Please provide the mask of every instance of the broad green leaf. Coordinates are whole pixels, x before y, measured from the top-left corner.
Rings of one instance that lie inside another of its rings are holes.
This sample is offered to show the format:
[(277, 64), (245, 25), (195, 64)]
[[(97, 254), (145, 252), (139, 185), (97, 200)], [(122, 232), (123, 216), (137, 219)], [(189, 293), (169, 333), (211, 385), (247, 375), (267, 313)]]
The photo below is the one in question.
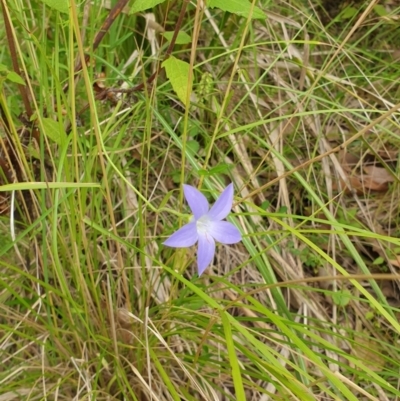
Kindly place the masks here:
[(278, 211), (278, 213), (283, 214), (287, 214), (288, 209), (287, 206), (281, 206)]
[(348, 6), (350, 7), (346, 7), (342, 12), (339, 17), (341, 19), (350, 19), (356, 16), (359, 10), (357, 8)]
[(267, 199), (266, 201), (262, 202), (261, 207), (260, 205), (261, 209), (266, 210), (270, 207), (270, 203)]
[(352, 296), (350, 291), (348, 290), (341, 290), (332, 294), (332, 299), (337, 306), (345, 307), (350, 301)]
[(193, 154), (197, 154), (198, 150), (199, 152), (200, 145), (198, 141), (194, 140), (190, 140), (188, 141), (187, 142), (187, 148), (191, 150)]
[(69, 12), (69, 0), (42, 0), (43, 4), (44, 3), (51, 8), (57, 11), (68, 14)]
[(1, 84), (6, 80), (13, 82), (18, 84), (25, 85), (25, 83), (23, 79), (20, 75), (13, 71), (9, 71), (7, 67), (5, 65), (1, 64), (0, 65), (0, 84)]
[(176, 172), (172, 174), (172, 179), (175, 184), (179, 184), (181, 179), (181, 174), (180, 172)]
[(46, 136), (59, 145), (66, 139), (66, 134), (64, 130), (60, 128), (60, 124), (52, 119), (50, 118), (43, 118), (42, 120), (45, 133)]
[(373, 311), (369, 311), (365, 314), (365, 318), (368, 320), (372, 320), (375, 316), (374, 312)]
[(25, 85), (25, 83), (21, 76), (16, 73), (12, 71), (11, 71), (7, 73), (7, 77), (5, 78), (10, 81), (18, 84)]
[[(192, 39), (186, 32), (180, 31), (179, 30), (176, 40), (175, 44), (186, 44), (191, 43)], [(174, 32), (168, 31), (169, 32), (165, 32), (162, 34), (169, 42), (172, 39)]]
[[(207, 5), (211, 8), (218, 8), (224, 11), (230, 12), (237, 15), (247, 18), (250, 14), (252, 5), (248, 0), (208, 0)], [(252, 15), (251, 17), (255, 19), (265, 19), (266, 17), (265, 13), (258, 7), (254, 6)]]
[(380, 17), (384, 17), (388, 16), (388, 12), (385, 7), (384, 5), (376, 4), (373, 8), (373, 9)]
[(134, 0), (132, 8), (130, 10), (130, 14), (140, 12), (153, 7), (167, 0)]
[(190, 67), (188, 63), (171, 56), (161, 64), (166, 69), (166, 74), (171, 83), (171, 84), (179, 99), (187, 106), (187, 94), (190, 86), (189, 83), (189, 73)]

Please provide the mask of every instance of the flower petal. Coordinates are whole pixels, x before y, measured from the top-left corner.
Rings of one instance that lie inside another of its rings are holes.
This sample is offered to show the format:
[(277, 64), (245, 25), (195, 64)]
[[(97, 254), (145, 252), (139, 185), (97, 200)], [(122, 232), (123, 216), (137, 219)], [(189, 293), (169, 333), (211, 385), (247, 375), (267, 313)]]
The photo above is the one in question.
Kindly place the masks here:
[(198, 241), (199, 239), (198, 246), (197, 258), (198, 264), (198, 272), (199, 276), (201, 275), (213, 260), (215, 252), (215, 241), (210, 235), (204, 234), (198, 236)]
[(211, 235), (215, 240), (224, 244), (233, 244), (238, 242), (242, 239), (240, 231), (231, 223), (226, 221), (214, 221), (210, 222), (207, 228), (207, 233)]
[(185, 197), (194, 216), (196, 220), (207, 213), (209, 209), (209, 205), (207, 199), (202, 193), (192, 186), (187, 185), (183, 184), (184, 193)]
[(187, 224), (182, 227), (168, 238), (163, 244), (170, 247), (181, 248), (189, 247), (195, 244), (198, 239), (198, 234), (196, 228), (196, 222), (192, 222)]
[(231, 182), (226, 188), (219, 197), (208, 213), (211, 220), (222, 220), (228, 215), (231, 210), (233, 201), (233, 185)]

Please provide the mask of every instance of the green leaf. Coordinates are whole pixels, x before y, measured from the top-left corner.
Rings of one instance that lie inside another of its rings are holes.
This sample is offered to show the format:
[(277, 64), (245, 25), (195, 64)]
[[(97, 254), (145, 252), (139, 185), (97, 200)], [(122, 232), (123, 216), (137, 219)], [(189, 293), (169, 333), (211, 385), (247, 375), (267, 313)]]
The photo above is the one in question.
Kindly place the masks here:
[(354, 7), (348, 6), (350, 7), (346, 7), (342, 12), (339, 17), (341, 18), (339, 19), (350, 19), (356, 16), (359, 10)]
[(137, 13), (153, 7), (159, 4), (164, 2), (166, 0), (135, 0), (131, 9), (130, 10), (130, 14)]
[(372, 264), (375, 265), (382, 265), (385, 261), (386, 260), (382, 257), (380, 256), (378, 257), (374, 260)]
[(260, 209), (267, 210), (270, 206), (270, 201), (266, 200), (267, 201), (263, 201), (260, 207), (262, 208)]
[(222, 163), (214, 167), (209, 170), (209, 174), (210, 176), (218, 174), (228, 173), (230, 169), (232, 169), (234, 166), (232, 164)]
[(281, 206), (278, 211), (279, 214), (287, 214), (288, 209), (287, 206)]
[(210, 175), (207, 170), (203, 169), (199, 169), (197, 173), (201, 176), (208, 176)]
[(381, 16), (379, 17), (384, 17), (388, 16), (388, 13), (384, 5), (376, 4), (373, 8), (373, 9), (377, 15)]
[(183, 306), (188, 309), (194, 310), (198, 310), (204, 307), (206, 305), (205, 304), (204, 300), (197, 295), (192, 293), (188, 288), (182, 290), (182, 293), (180, 293), (179, 297), (176, 301), (176, 306), (182, 307)]
[(12, 71), (11, 71), (7, 73), (6, 79), (7, 79), (12, 82), (23, 85), (25, 85), (25, 83), (21, 76), (16, 73)]
[(184, 103), (187, 108), (188, 104), (188, 96), (187, 96), (189, 88), (191, 88), (191, 82), (189, 86), (189, 78), (190, 65), (186, 62), (180, 60), (172, 56), (165, 60), (162, 64), (166, 71), (166, 74), (171, 83), (171, 84), (179, 99)]
[[(234, 14), (247, 18), (250, 14), (252, 5), (249, 1), (245, 0), (208, 0), (207, 5), (211, 8), (218, 8), (224, 11), (227, 11)], [(265, 19), (266, 17), (265, 13), (261, 9), (254, 5), (252, 16), (251, 17), (255, 19)]]
[(228, 317), (224, 312), (220, 312), (220, 314), (224, 330), (225, 338), (225, 343), (227, 347), (232, 376), (235, 392), (235, 399), (238, 401), (246, 401), (247, 398), (245, 394), (243, 382), (242, 378), (242, 374), (238, 359), (239, 359), (236, 353), (236, 347), (234, 341), (231, 324)]
[(99, 188), (101, 184), (95, 183), (87, 183), (65, 182), (20, 182), (16, 183), (3, 185), (0, 185), (0, 192), (6, 192), (24, 190), (47, 189), (51, 189), (74, 188)]
[(188, 141), (187, 142), (187, 147), (193, 154), (197, 154), (199, 150), (200, 146), (199, 142), (195, 140), (190, 140)]
[(222, 163), (218, 165), (210, 169), (211, 170), (200, 169), (196, 172), (201, 176), (205, 176), (208, 177), (213, 176), (218, 174), (222, 174), (229, 173), (230, 170), (234, 167), (232, 164)]
[(349, 302), (351, 298), (351, 292), (348, 290), (342, 290), (332, 294), (332, 299), (334, 303), (338, 306), (345, 307)]
[(42, 120), (45, 133), (46, 136), (57, 144), (59, 145), (63, 143), (62, 142), (66, 140), (66, 135), (65, 131), (61, 128), (59, 123), (50, 118), (43, 118)]
[(37, 148), (31, 141), (27, 147), (27, 154), (31, 157), (35, 159), (40, 160), (40, 152), (38, 148)]
[(51, 8), (62, 13), (64, 13), (68, 14), (69, 12), (69, 0), (42, 0), (43, 4), (44, 3)]
[(170, 190), (164, 197), (161, 202), (159, 206), (160, 211), (162, 209), (163, 209), (168, 202), (171, 196), (172, 196), (172, 192)]
[(181, 173), (180, 172), (176, 172), (172, 174), (172, 179), (175, 184), (179, 184), (180, 182), (181, 177)]
[[(162, 361), (162, 362), (158, 359), (157, 354), (153, 349), (150, 349), (150, 353), (152, 360), (154, 363), (154, 365), (158, 371), (163, 381), (166, 385), (167, 386), (169, 395), (173, 398), (174, 401), (180, 401), (181, 399), (180, 395), (176, 390), (175, 385), (176, 384), (172, 382), (169, 372), (166, 371), (163, 366), (164, 361)], [(166, 366), (165, 363), (164, 366)], [(168, 371), (168, 366), (167, 369)]]
[[(191, 43), (192, 39), (187, 33), (183, 31), (179, 31), (176, 40), (175, 44), (186, 44)], [(169, 32), (164, 32), (162, 35), (170, 42), (173, 36), (174, 32), (168, 31)]]

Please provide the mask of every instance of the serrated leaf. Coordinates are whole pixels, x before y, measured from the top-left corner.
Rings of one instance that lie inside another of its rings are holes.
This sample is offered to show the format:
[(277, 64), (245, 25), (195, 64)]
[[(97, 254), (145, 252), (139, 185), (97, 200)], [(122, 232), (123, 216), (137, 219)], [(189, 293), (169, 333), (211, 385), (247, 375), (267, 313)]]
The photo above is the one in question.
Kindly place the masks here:
[(135, 0), (131, 9), (130, 10), (130, 14), (140, 12), (153, 7), (164, 2), (165, 0)]
[(10, 81), (18, 84), (25, 85), (25, 83), (21, 76), (16, 73), (12, 71), (11, 71), (7, 73), (6, 79)]
[(60, 124), (52, 119), (50, 118), (43, 118), (42, 120), (45, 133), (46, 136), (57, 144), (59, 145), (64, 141), (66, 140), (66, 134), (64, 130), (60, 128)]
[(188, 96), (187, 95), (190, 86), (188, 76), (189, 78), (190, 65), (186, 62), (180, 60), (172, 56), (165, 60), (162, 64), (166, 71), (166, 74), (171, 84), (179, 99), (188, 107), (187, 100)]
[(44, 3), (51, 8), (62, 13), (64, 13), (68, 14), (69, 12), (69, 0), (40, 0)]
[[(211, 8), (218, 8), (224, 11), (230, 12), (237, 15), (247, 18), (250, 14), (252, 5), (248, 0), (208, 0), (207, 6)], [(258, 7), (254, 5), (253, 12), (251, 18), (256, 19), (265, 19), (266, 17), (265, 13)]]
[[(179, 30), (175, 43), (178, 44), (186, 44), (191, 43), (192, 39), (186, 32), (180, 31)], [(170, 42), (173, 36), (174, 32), (168, 31), (169, 32), (164, 32), (162, 35)]]

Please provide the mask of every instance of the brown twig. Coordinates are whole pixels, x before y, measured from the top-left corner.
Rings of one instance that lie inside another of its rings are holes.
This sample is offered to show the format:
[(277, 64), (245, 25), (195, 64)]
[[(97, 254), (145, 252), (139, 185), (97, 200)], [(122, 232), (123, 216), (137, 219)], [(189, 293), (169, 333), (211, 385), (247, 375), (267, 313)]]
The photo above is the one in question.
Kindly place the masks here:
[(93, 45), (93, 50), (96, 50), (105, 35), (115, 20), (121, 12), (122, 12), (129, 0), (119, 0), (117, 4), (113, 7), (96, 36)]
[[(183, 22), (189, 0), (183, 0), (183, 4), (176, 24), (172, 38), (165, 54), (164, 61), (170, 56), (175, 45), (176, 40)], [(143, 82), (139, 84), (132, 88), (121, 90), (123, 89), (113, 89), (110, 91), (121, 93), (129, 93), (141, 90), (147, 85), (151, 84), (155, 79), (161, 70), (162, 68), (162, 63), (159, 63), (157, 70), (147, 79), (145, 83)]]
[[(10, 52), (13, 68), (14, 72), (20, 76), (21, 76), (19, 67), (17, 54), (13, 35), (11, 25), (8, 14), (6, 9), (5, 0), (1, 0), (3, 16), (6, 33)], [(33, 115), (32, 109), (30, 104), (27, 90), (27, 86), (22, 85), (18, 83), (18, 86), (24, 105), (27, 116), (29, 118)]]
[[(111, 10), (103, 24), (97, 34), (94, 40), (92, 49), (93, 53), (98, 47), (107, 32), (120, 13), (121, 13), (129, 0), (119, 0), (115, 6)], [(79, 72), (82, 68), (82, 64), (83, 60), (79, 59), (75, 67), (75, 73)], [(68, 83), (63, 87), (64, 94), (68, 90), (69, 84)], [(89, 61), (90, 57), (87, 53), (84, 60), (85, 64)]]
[[(169, 45), (167, 49), (164, 57), (164, 61), (170, 56), (175, 45), (177, 37), (181, 28), (186, 11), (187, 6), (190, 0), (183, 0), (183, 5), (180, 12), (177, 22), (175, 26), (174, 32)], [(117, 88), (105, 89), (104, 93), (110, 92), (117, 93), (130, 93), (138, 91), (143, 89), (147, 85), (151, 84), (155, 79), (161, 70), (162, 68), (162, 63), (159, 63), (157, 70), (144, 82), (141, 83), (132, 88), (123, 89), (121, 88)]]
[[(190, 0), (183, 0), (183, 5), (180, 12), (174, 31), (173, 35), (164, 57), (164, 61), (170, 56), (175, 45), (177, 37), (181, 28), (186, 11), (187, 6)], [(147, 85), (151, 84), (155, 79), (161, 70), (162, 68), (162, 63), (160, 63), (157, 69), (146, 81), (139, 84), (132, 88), (123, 89), (121, 88), (112, 88), (103, 90), (104, 94), (108, 92), (119, 93), (130, 93), (141, 90)], [(97, 39), (102, 31), (101, 29), (95, 39)], [(106, 21), (102, 26), (106, 25)], [(102, 39), (103, 35), (100, 40)]]
[[(106, 88), (102, 91), (96, 94), (95, 99), (100, 100), (106, 99), (108, 94), (114, 93), (129, 94), (143, 89), (147, 85), (151, 84), (155, 79), (163, 67), (161, 62), (157, 69), (146, 81), (131, 88), (124, 89), (120, 88)], [(96, 37), (93, 49), (97, 48), (98, 45), (117, 16), (125, 6), (126, 2), (120, 2), (113, 8)], [(189, 0), (183, 0), (183, 4), (177, 22), (175, 26), (174, 33), (165, 54), (164, 59), (165, 60), (170, 56), (175, 45), (177, 37), (183, 22)], [(89, 107), (89, 103), (79, 111), (78, 115), (84, 112)], [(79, 68), (81, 68), (82, 64), (79, 64)], [(115, 12), (117, 8), (118, 13)]]

